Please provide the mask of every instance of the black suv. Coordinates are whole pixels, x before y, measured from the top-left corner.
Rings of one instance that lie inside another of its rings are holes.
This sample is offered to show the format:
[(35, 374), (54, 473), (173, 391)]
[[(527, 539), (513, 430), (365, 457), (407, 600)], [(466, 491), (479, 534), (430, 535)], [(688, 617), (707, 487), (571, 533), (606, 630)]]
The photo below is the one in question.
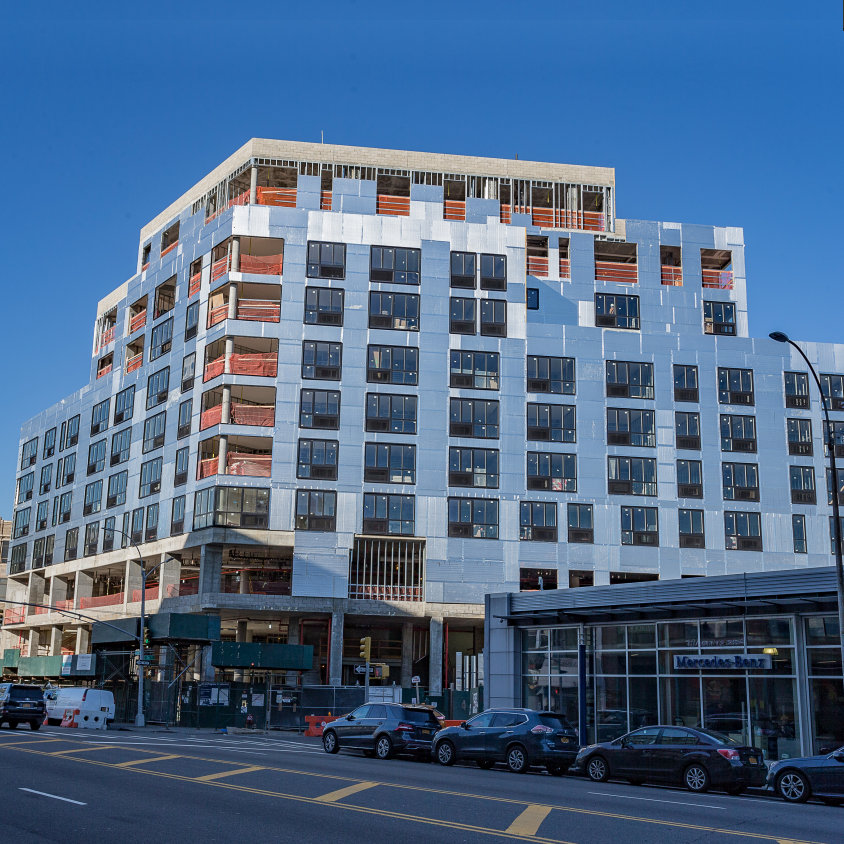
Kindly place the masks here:
[(6, 721), (12, 730), (20, 723), (28, 722), (32, 730), (39, 730), (46, 714), (46, 706), (42, 689), (38, 686), (3, 683), (0, 687), (0, 727)]
[(448, 727), (437, 733), (434, 739), (434, 755), (439, 764), (450, 765), (459, 759), (475, 760), (480, 768), (491, 768), (497, 761), (505, 762), (510, 770), (517, 773), (525, 772), (531, 765), (544, 765), (552, 775), (562, 776), (575, 759), (579, 749), (578, 735), (563, 715), (556, 713), (526, 709), (495, 709), (487, 710), (455, 727)]
[(391, 703), (366, 703), (349, 714), (327, 724), (323, 733), (323, 748), (328, 753), (336, 753), (342, 748), (362, 749), (365, 755), (386, 759), (393, 755), (402, 753), (429, 756), (434, 734), (441, 728), (433, 709), (428, 707)]

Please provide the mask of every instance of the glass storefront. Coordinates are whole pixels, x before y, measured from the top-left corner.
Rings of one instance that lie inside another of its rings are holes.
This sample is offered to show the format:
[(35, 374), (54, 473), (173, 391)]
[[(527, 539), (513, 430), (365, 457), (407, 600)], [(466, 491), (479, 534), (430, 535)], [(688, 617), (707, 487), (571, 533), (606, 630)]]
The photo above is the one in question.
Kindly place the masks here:
[[(777, 618), (719, 619), (587, 627), (587, 723), (590, 741), (607, 741), (636, 728), (657, 723), (709, 728), (725, 733), (737, 741), (761, 747), (769, 760), (801, 756), (801, 746), (793, 618)], [(545, 708), (565, 714), (575, 727), (578, 721), (577, 627), (523, 629), (522, 633), (523, 706)], [(816, 675), (810, 679), (813, 708), (813, 733), (821, 744), (844, 743), (840, 652), (836, 659), (837, 625), (826, 617), (806, 620), (809, 661)], [(766, 668), (727, 667), (736, 656), (763, 656)], [(699, 667), (700, 658), (720, 658), (721, 667)], [(694, 657), (693, 667), (683, 667), (683, 657)]]

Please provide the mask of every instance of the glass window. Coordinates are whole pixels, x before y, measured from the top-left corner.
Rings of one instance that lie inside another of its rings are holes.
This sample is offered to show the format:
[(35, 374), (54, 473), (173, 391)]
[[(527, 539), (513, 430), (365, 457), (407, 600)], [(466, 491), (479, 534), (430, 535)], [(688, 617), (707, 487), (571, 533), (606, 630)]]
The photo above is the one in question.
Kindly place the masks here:
[(749, 550), (762, 551), (761, 525), (761, 518), (759, 513), (747, 512), (736, 512), (728, 511), (724, 513), (725, 527), (725, 546), (727, 550)]
[(631, 295), (611, 294), (595, 294), (595, 325), (601, 327), (612, 327), (622, 329), (638, 330), (640, 326), (639, 307), (639, 297)]
[(190, 435), (192, 418), (192, 399), (188, 399), (180, 403), (179, 407), (177, 429), (177, 438), (180, 439)]
[(577, 491), (577, 475), (576, 454), (567, 454), (527, 452), (527, 489), (532, 490), (566, 491), (571, 492)]
[(325, 480), (335, 480), (337, 476), (339, 441), (329, 440), (299, 439), (298, 451), (297, 478), (311, 478)]
[(298, 490), (296, 500), (296, 517), (295, 526), (296, 530), (334, 531), (336, 527), (336, 493), (332, 491)]
[(490, 254), (480, 254), (480, 288), (487, 290), (506, 290), (507, 283), (506, 260), (506, 255)]
[(86, 485), (85, 490), (83, 510), (83, 517), (97, 512), (101, 509), (102, 487), (102, 479)]
[(340, 380), (342, 364), (342, 343), (310, 341), (305, 340), (303, 344), (302, 363), (301, 373), (303, 379)]
[(448, 530), (449, 536), (469, 538), (498, 539), (498, 499), (458, 498), (448, 498)]
[(196, 337), (198, 329), (199, 313), (199, 301), (189, 304), (186, 310), (186, 320), (184, 340), (188, 341)]
[(180, 486), (186, 483), (188, 478), (189, 462), (189, 447), (186, 446), (177, 450), (175, 454), (174, 486)]
[(644, 410), (613, 408), (607, 408), (606, 412), (607, 426), (607, 442), (611, 445), (627, 445), (643, 447), (656, 447), (655, 416), (653, 410)]
[(145, 420), (143, 432), (143, 442), (142, 453), (147, 453), (164, 445), (165, 438), (166, 416), (166, 410)]
[(364, 481), (387, 483), (415, 483), (416, 467), (416, 446), (392, 443), (366, 443), (365, 448)]
[(755, 416), (720, 414), (721, 446), (721, 451), (755, 452), (757, 449)]
[(786, 407), (799, 408), (810, 408), (810, 403), (809, 386), (808, 373), (802, 372), (784, 372), (784, 380)]
[(647, 496), (657, 496), (657, 475), (656, 460), (652, 458), (640, 458), (608, 456), (608, 489), (610, 494), (621, 494)]
[(92, 410), (91, 433), (91, 437), (107, 429), (110, 412), (110, 398), (95, 404)]
[(419, 313), (420, 299), (417, 294), (384, 292), (369, 292), (369, 328), (377, 328), (410, 331), (419, 331), (420, 323)]
[(453, 349), (450, 353), (450, 386), (458, 388), (488, 389), (499, 390), (499, 353), (492, 352), (457, 351)]
[(483, 449), (450, 447), (449, 452), (449, 486), (490, 488), (497, 489), (499, 484), (499, 451), (495, 449)]
[(309, 241), (307, 247), (307, 277), (338, 279), (343, 279), (345, 275), (345, 245), (340, 243), (320, 242)]
[(481, 301), (480, 316), (480, 334), (490, 336), (507, 337), (507, 304), (505, 300), (486, 299)]
[(493, 438), (497, 439), (499, 435), (499, 402), (494, 400), (458, 399), (452, 398), (449, 403), (450, 409), (450, 425), (449, 432), (451, 436), (462, 437)]
[(653, 546), (659, 544), (658, 533), (658, 512), (656, 507), (636, 507), (622, 506), (621, 514), (622, 545), (642, 545)]
[(807, 552), (806, 525), (805, 520), (805, 515), (801, 514), (792, 514), (792, 521), (793, 547), (795, 553), (806, 554)]
[(162, 458), (158, 457), (141, 465), (139, 496), (141, 498), (154, 494), (160, 491), (162, 467)]
[(56, 436), (57, 430), (55, 427), (47, 431), (44, 437), (43, 454), (42, 453), (43, 458), (47, 458), (52, 457), (55, 453)]
[(474, 289), (476, 277), (476, 254), (468, 252), (451, 252), (450, 275), (450, 281), (451, 287), (466, 288)]
[(471, 298), (450, 297), (450, 317), (449, 332), (453, 334), (467, 334), (474, 335), (477, 329), (476, 324), (477, 304), (476, 300)]
[(415, 496), (401, 495), (365, 493), (363, 504), (363, 533), (368, 533), (394, 535), (413, 535), (415, 530)]
[(572, 443), (576, 442), (576, 410), (574, 405), (561, 405), (528, 403), (526, 408), (527, 420), (527, 440)]
[(532, 355), (527, 357), (527, 392), (535, 392), (574, 395), (576, 390), (575, 377), (575, 358), (570, 358), (539, 356)]
[(741, 463), (722, 463), (723, 494), (724, 500), (744, 500), (759, 501), (759, 493), (758, 465)]
[(162, 356), (170, 351), (172, 345), (173, 327), (173, 319), (172, 317), (153, 327), (150, 339), (150, 355), (149, 360), (152, 361)]
[(169, 367), (158, 371), (149, 376), (147, 386), (146, 405), (146, 409), (150, 409), (153, 407), (166, 402), (169, 389)]
[(529, 541), (542, 541), (557, 542), (557, 505), (553, 502), (528, 502), (522, 501), (520, 505), (520, 540)]
[(567, 507), (568, 527), (568, 542), (592, 543), (594, 539), (594, 527), (593, 504), (568, 503)]
[(135, 389), (134, 385), (124, 389), (117, 394), (115, 398), (114, 417), (113, 424), (117, 425), (132, 418), (133, 413)]
[(131, 433), (131, 427), (129, 427), (112, 435), (112, 443), (110, 465), (114, 466), (127, 461), (130, 455)]
[(196, 353), (192, 352), (183, 358), (182, 367), (182, 383), (181, 390), (183, 393), (193, 388), (195, 376), (196, 362)]
[(618, 361), (606, 361), (606, 393), (608, 397), (624, 397), (650, 399), (654, 399), (653, 363), (645, 363)]
[(305, 295), (305, 305), (304, 324), (343, 325), (344, 291), (339, 289), (307, 287)]
[(120, 506), (126, 504), (126, 492), (128, 480), (128, 471), (125, 470), (109, 477), (108, 483), (106, 507), (109, 508), (116, 506)]
[(736, 307), (734, 303), (725, 302), (703, 301), (704, 317), (704, 334), (736, 336)]
[(391, 394), (375, 394), (369, 393), (366, 397), (366, 414), (365, 429), (368, 431), (415, 434), (417, 430), (417, 397)]
[(374, 282), (383, 282), (418, 285), (420, 283), (421, 249), (372, 246), (370, 254), (370, 280)]
[(754, 394), (753, 373), (752, 369), (726, 368), (718, 367), (718, 380), (719, 402), (724, 404), (745, 405), (751, 405), (755, 403)]
[(340, 401), (340, 391), (314, 390), (302, 389), (300, 400), (300, 416), (299, 423), (300, 427), (307, 428), (339, 429)]
[(405, 347), (370, 345), (368, 349), (367, 381), (373, 383), (387, 383), (416, 386), (418, 377), (418, 347)]

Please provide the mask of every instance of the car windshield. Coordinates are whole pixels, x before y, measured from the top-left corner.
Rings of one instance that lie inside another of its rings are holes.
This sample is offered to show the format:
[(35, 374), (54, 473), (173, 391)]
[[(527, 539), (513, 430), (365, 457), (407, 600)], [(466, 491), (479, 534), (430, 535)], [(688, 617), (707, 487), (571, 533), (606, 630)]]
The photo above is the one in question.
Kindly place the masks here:
[(416, 724), (423, 724), (434, 723), (438, 725), (437, 719), (431, 710), (427, 709), (417, 709), (403, 708), (400, 717), (405, 721)]
[(40, 688), (35, 686), (12, 686), (10, 690), (10, 700), (15, 701), (39, 701), (43, 700), (43, 694)]
[(716, 731), (698, 728), (697, 732), (710, 739), (717, 744), (732, 745), (739, 745), (739, 743), (728, 736), (722, 733)]
[(570, 725), (564, 716), (551, 713), (543, 713), (538, 716), (538, 719), (542, 725), (550, 727), (553, 729), (571, 729)]

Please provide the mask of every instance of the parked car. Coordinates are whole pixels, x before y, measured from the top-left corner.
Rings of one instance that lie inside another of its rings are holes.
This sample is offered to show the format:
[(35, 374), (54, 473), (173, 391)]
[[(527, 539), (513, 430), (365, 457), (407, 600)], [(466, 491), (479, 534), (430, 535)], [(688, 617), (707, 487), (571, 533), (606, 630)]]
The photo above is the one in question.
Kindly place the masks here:
[(111, 691), (84, 687), (64, 687), (47, 689), (44, 694), (46, 704), (47, 724), (52, 725), (57, 725), (61, 723), (65, 710), (69, 709), (88, 710), (105, 713), (107, 722), (113, 721), (115, 716), (115, 705), (114, 696)]
[(771, 787), (787, 802), (799, 803), (804, 802), (811, 796), (817, 797), (827, 804), (838, 805), (844, 802), (844, 746), (828, 754), (802, 758), (787, 759), (773, 763), (768, 771), (767, 784)]
[(3, 723), (7, 723), (11, 729), (15, 729), (19, 723), (28, 723), (33, 731), (40, 729), (45, 716), (45, 705), (43, 692), (39, 686), (8, 683), (2, 683), (0, 687), (0, 728)]
[(457, 726), (448, 727), (435, 734), (433, 751), (435, 759), (442, 765), (450, 765), (459, 759), (474, 760), (480, 768), (489, 769), (498, 762), (505, 762), (510, 770), (521, 774), (533, 765), (544, 765), (551, 775), (560, 776), (564, 774), (576, 757), (579, 747), (577, 734), (562, 714), (523, 708), (489, 709)]
[(765, 785), (766, 770), (762, 750), (751, 746), (740, 745), (727, 736), (711, 730), (657, 725), (635, 730), (613, 741), (590, 745), (581, 750), (572, 768), (573, 772), (580, 773), (599, 783), (611, 778), (623, 778), (637, 785), (646, 781), (682, 785), (694, 792), (703, 792), (711, 787), (722, 788), (731, 794), (739, 794), (748, 787)]
[(374, 755), (380, 759), (386, 759), (395, 754), (412, 754), (429, 758), (433, 737), (441, 727), (432, 707), (390, 703), (366, 703), (347, 715), (327, 724), (323, 732), (323, 748), (328, 753), (336, 753), (341, 749), (347, 748), (362, 749), (365, 755)]

